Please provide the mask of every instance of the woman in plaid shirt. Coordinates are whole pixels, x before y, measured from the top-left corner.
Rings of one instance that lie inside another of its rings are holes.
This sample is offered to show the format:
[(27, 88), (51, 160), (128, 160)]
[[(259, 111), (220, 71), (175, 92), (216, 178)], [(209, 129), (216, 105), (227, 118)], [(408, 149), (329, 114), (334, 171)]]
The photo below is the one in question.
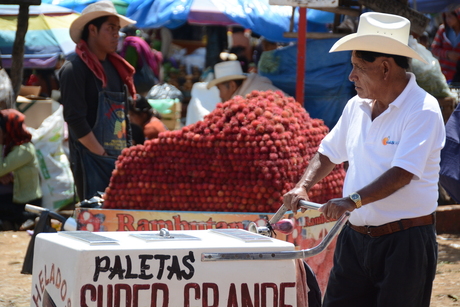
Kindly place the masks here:
[(456, 72), (456, 67), (457, 63), (460, 58), (460, 7), (449, 10), (443, 13), (443, 17), (444, 23), (440, 25), (433, 42), (431, 46), (432, 52), (439, 60), (443, 74), (445, 75), (447, 81), (451, 82)]

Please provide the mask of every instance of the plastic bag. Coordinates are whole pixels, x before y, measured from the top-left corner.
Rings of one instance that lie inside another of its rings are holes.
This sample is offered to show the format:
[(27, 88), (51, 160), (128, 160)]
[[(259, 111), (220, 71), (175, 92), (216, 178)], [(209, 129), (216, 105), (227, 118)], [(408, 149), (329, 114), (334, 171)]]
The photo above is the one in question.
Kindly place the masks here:
[(32, 135), (32, 141), (35, 145), (37, 157), (39, 165), (43, 198), (42, 203), (45, 208), (52, 210), (56, 210), (74, 202), (74, 181), (68, 158), (64, 151), (62, 144), (64, 137), (64, 125), (63, 108), (61, 104), (58, 109), (51, 115), (44, 120), (38, 129), (28, 128)]
[(158, 84), (152, 87), (146, 97), (148, 99), (173, 99), (178, 98), (181, 102), (183, 99), (183, 95), (181, 91), (174, 86), (170, 84), (166, 83), (161, 83), (163, 84)]
[(454, 97), (441, 70), (439, 62), (430, 51), (426, 49), (423, 45), (419, 44), (415, 38), (411, 37), (409, 40), (409, 46), (413, 49), (429, 63), (427, 64), (416, 59), (412, 59), (411, 68), (412, 71), (416, 77), (417, 84), (431, 95), (437, 98)]
[(0, 109), (5, 109), (14, 108), (15, 101), (14, 100), (14, 94), (12, 84), (10, 79), (5, 69), (0, 69)]
[(177, 99), (148, 99), (148, 102), (152, 108), (159, 112), (161, 114), (169, 114), (172, 112), (171, 107), (176, 103), (181, 102)]

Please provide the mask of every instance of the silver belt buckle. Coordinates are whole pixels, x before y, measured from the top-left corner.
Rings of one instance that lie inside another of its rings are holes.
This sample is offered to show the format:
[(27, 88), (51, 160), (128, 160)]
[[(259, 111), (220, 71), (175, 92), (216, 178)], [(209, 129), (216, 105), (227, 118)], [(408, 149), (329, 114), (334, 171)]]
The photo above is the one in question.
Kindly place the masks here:
[(365, 226), (367, 229), (367, 235), (368, 235), (373, 238), (374, 236), (371, 235), (371, 227), (373, 226)]

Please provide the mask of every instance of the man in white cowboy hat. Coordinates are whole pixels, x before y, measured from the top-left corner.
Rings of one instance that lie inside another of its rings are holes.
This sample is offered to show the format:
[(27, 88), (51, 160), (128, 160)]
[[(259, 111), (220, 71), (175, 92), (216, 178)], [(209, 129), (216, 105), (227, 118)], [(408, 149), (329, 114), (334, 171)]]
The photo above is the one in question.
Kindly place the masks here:
[(76, 44), (76, 56), (65, 63), (60, 71), (61, 101), (64, 107), (64, 116), (69, 128), (69, 135), (70, 159), (78, 195), (81, 200), (90, 198), (98, 192), (103, 192), (108, 184), (114, 167), (114, 163), (123, 148), (127, 147), (130, 140), (127, 131), (127, 95), (135, 96), (135, 88), (133, 82), (134, 68), (116, 53), (119, 37), (119, 29), (135, 22), (117, 13), (111, 1), (99, 1), (86, 7), (81, 14), (70, 26), (70, 37)]
[(424, 61), (415, 51), (408, 47), (410, 24), (409, 20), (400, 16), (378, 13), (365, 13), (361, 15), (357, 32), (342, 38), (333, 45), (330, 52), (352, 50), (351, 61), (353, 68), (348, 78), (355, 84), (357, 95), (348, 101), (337, 124), (324, 139), (303, 176), (295, 188), (284, 195), (284, 204), (295, 213), (300, 199), (308, 200), (308, 191), (338, 164), (348, 161), (349, 166), (343, 188), (343, 197), (330, 200), (319, 209), (328, 220), (337, 219), (347, 211), (351, 212), (349, 222), (338, 237), (333, 266), (324, 299), (323, 307), (367, 307), (371, 306), (412, 307), (429, 306), (433, 280), (435, 276), (437, 257), (434, 213), (437, 206), (440, 151), (446, 141), (443, 120), (437, 100), (418, 86), (414, 75), (408, 71), (410, 57)]
[(224, 61), (219, 63), (214, 66), (215, 79), (209, 82), (207, 86), (207, 90), (217, 85), (222, 103), (237, 95), (244, 96), (255, 90), (262, 91), (266, 91), (270, 90), (275, 91), (281, 91), (280, 89), (273, 85), (271, 81), (267, 78), (254, 73), (248, 74), (243, 73), (243, 71), (240, 62), (235, 60), (228, 61)]

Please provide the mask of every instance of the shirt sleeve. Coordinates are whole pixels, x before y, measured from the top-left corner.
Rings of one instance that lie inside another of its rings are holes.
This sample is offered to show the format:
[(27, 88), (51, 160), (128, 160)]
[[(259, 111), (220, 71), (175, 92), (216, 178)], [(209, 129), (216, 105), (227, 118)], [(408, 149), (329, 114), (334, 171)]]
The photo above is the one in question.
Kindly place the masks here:
[(391, 167), (400, 167), (411, 173), (417, 178), (414, 179), (420, 179), (426, 167), (427, 161), (433, 160), (431, 156), (435, 153), (439, 153), (445, 142), (445, 129), (441, 113), (433, 109), (425, 108), (412, 113), (406, 125), (393, 161)]
[(339, 119), (336, 124), (330, 132), (325, 136), (320, 145), (318, 149), (318, 152), (326, 156), (335, 164), (339, 164), (344, 162), (348, 160), (347, 152), (346, 148), (346, 144), (348, 129), (348, 123), (350, 115), (349, 112), (351, 103), (351, 99), (345, 107)]
[[(14, 146), (9, 154), (5, 157), (0, 156), (0, 177), (5, 175), (18, 169), (27, 164), (34, 159), (33, 153), (29, 148), (27, 144), (22, 144), (24, 145)], [(30, 146), (34, 146), (33, 145), (29, 143)]]
[(70, 128), (77, 138), (80, 138), (88, 134), (92, 129), (87, 120), (87, 115), (88, 109), (86, 99), (86, 90), (85, 83), (86, 77), (84, 65), (77, 65), (72, 61), (67, 61), (60, 71), (61, 102), (64, 108), (64, 118)]

